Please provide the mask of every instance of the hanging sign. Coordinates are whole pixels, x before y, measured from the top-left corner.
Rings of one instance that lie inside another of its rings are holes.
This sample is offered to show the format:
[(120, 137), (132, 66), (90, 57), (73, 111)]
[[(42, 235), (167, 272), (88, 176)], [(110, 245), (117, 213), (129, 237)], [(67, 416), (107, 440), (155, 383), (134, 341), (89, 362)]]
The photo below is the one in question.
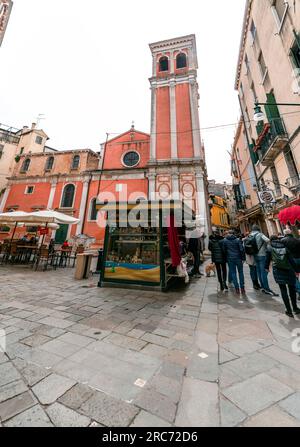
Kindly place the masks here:
[(276, 198), (275, 200), (274, 192), (271, 190), (267, 190), (267, 189), (263, 191), (259, 191), (258, 194), (260, 202), (260, 203), (265, 204), (272, 204), (276, 203)]
[(38, 230), (40, 235), (45, 235), (49, 234), (49, 228), (39, 228), (39, 230)]

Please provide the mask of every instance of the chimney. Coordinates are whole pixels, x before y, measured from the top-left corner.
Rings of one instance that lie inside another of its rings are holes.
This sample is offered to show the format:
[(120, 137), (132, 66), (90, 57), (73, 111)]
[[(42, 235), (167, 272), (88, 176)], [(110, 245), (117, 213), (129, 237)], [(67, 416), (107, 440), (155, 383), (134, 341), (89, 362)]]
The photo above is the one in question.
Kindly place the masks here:
[(36, 127), (36, 123), (32, 123), (31, 130), (34, 130)]
[(26, 132), (28, 130), (28, 126), (23, 126), (22, 133)]

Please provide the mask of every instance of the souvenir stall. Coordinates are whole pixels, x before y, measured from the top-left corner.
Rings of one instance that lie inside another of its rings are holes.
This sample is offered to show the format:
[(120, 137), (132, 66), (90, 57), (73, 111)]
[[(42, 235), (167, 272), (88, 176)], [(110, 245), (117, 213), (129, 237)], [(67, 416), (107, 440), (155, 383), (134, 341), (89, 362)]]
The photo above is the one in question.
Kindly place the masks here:
[(156, 287), (166, 291), (174, 281), (179, 279), (187, 283), (189, 279), (186, 268), (186, 253), (184, 248), (186, 244), (186, 224), (194, 219), (193, 211), (180, 201), (165, 202), (161, 201), (150, 202), (143, 201), (138, 204), (132, 204), (125, 202), (110, 204), (98, 203), (97, 208), (106, 219), (106, 228), (99, 287), (115, 284), (121, 286), (141, 286)]

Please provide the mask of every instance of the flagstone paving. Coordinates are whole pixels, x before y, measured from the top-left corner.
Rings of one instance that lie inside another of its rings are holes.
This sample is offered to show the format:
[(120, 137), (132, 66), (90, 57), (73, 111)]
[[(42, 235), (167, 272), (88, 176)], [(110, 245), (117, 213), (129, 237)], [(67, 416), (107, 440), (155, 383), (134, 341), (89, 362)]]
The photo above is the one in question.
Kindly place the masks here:
[(300, 426), (300, 353), (294, 353), (292, 347), (300, 347), (292, 331), (300, 328), (300, 319), (291, 320), (286, 317), (280, 298), (266, 296), (252, 290), (246, 266), (247, 296), (239, 299), (230, 292), (225, 294), (218, 293), (216, 278), (204, 278), (192, 281), (190, 285), (165, 294), (160, 292), (109, 288), (97, 289), (97, 277), (75, 282), (73, 269), (39, 272), (17, 266), (0, 266), (0, 328), (6, 332), (6, 352), (0, 354), (0, 426), (155, 426), (159, 427), (184, 426)]

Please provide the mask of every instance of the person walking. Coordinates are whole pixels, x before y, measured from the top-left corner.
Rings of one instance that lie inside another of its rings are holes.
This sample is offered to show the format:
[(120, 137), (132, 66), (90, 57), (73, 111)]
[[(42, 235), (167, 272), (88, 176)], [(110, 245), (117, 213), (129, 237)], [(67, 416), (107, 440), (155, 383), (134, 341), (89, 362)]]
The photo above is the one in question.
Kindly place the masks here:
[(227, 270), (225, 257), (223, 249), (223, 241), (224, 239), (217, 230), (209, 237), (209, 244), (208, 248), (211, 253), (212, 261), (216, 266), (217, 273), (218, 279), (220, 286), (220, 291), (228, 291), (227, 280)]
[(245, 260), (245, 254), (243, 246), (242, 241), (235, 236), (234, 231), (230, 230), (227, 237), (223, 240), (223, 246), (225, 257), (229, 267), (229, 275), (232, 279), (235, 289), (236, 294), (245, 294), (245, 282), (243, 268), (243, 263)]
[(265, 268), (267, 249), (270, 239), (262, 233), (258, 225), (253, 225), (252, 230), (249, 236), (245, 242), (245, 252), (250, 255), (254, 256), (254, 259), (257, 271), (257, 274), (262, 293), (273, 296), (280, 296), (270, 289), (268, 279), (268, 274)]
[(300, 310), (297, 306), (296, 287), (296, 265), (284, 241), (276, 236), (272, 236), (266, 255), (265, 269), (269, 272), (270, 265), (272, 260), (273, 274), (274, 278), (280, 289), (282, 298), (286, 308), (286, 315), (291, 318), (295, 318), (293, 314), (300, 315)]
[(288, 250), (296, 265), (296, 269), (297, 273), (300, 273), (300, 239), (296, 239), (293, 234), (291, 229), (285, 229), (284, 231), (284, 235), (283, 239), (281, 239), (285, 246)]
[(246, 263), (248, 264), (250, 272), (250, 276), (252, 281), (253, 287), (256, 290), (261, 290), (261, 287), (259, 283), (256, 264), (255, 263), (254, 255), (252, 251), (252, 246), (250, 242), (250, 250), (249, 247), (248, 238), (250, 234), (248, 232), (243, 240), (246, 258)]
[(193, 271), (191, 276), (193, 276), (196, 278), (201, 278), (200, 267), (201, 260), (200, 262), (200, 260), (202, 247), (201, 242), (200, 236), (201, 236), (199, 229), (196, 226), (190, 233), (188, 239), (189, 239), (188, 244), (188, 251), (191, 252), (194, 258), (194, 266)]

